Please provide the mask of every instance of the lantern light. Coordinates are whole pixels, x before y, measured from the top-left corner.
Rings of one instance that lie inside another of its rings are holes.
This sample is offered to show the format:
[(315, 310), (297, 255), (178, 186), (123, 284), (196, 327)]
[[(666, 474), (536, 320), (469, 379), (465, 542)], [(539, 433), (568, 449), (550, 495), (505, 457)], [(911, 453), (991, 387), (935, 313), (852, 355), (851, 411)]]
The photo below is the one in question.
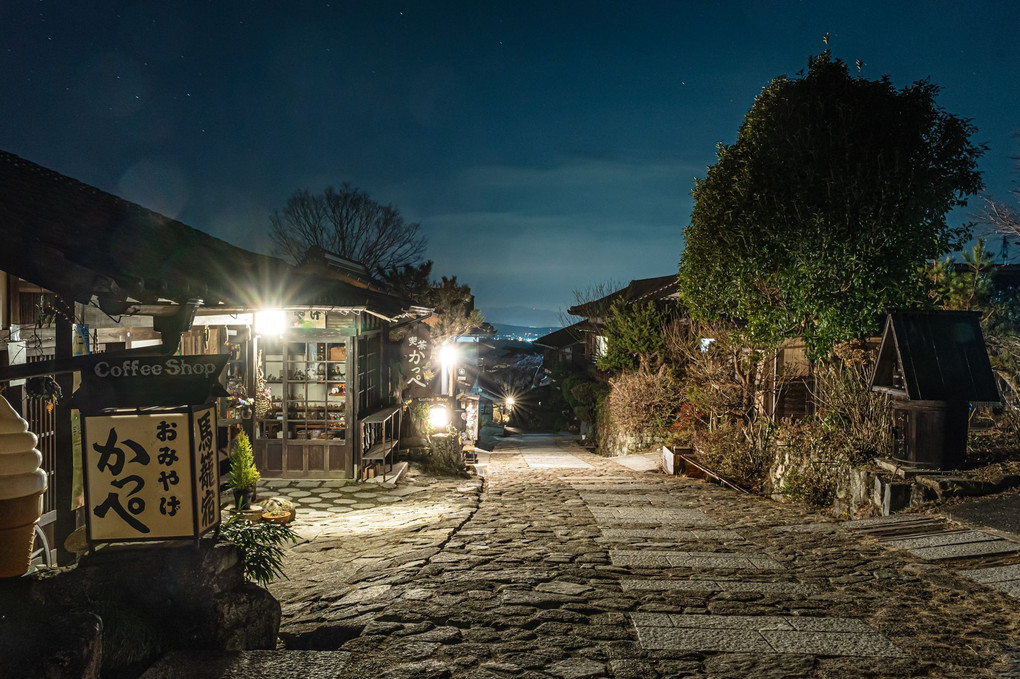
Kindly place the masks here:
[(449, 422), (449, 418), (447, 408), (444, 406), (433, 406), (429, 412), (429, 421), (431, 426), (435, 429), (445, 428)]
[(254, 327), (256, 334), (267, 336), (279, 336), (283, 334), (285, 330), (286, 320), (286, 313), (280, 309), (267, 309), (261, 310), (255, 312)]

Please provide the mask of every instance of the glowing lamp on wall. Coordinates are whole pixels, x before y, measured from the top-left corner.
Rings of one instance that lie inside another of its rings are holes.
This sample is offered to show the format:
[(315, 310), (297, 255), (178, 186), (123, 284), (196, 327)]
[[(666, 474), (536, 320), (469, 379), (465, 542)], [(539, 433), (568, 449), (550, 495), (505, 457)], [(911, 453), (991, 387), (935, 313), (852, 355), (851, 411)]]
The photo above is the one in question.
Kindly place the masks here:
[(446, 367), (452, 366), (457, 360), (457, 350), (455, 346), (451, 344), (444, 344), (440, 349), (440, 360), (443, 366)]
[(272, 336), (278, 336), (284, 333), (286, 326), (286, 314), (283, 310), (277, 309), (258, 310), (255, 314), (254, 329), (257, 335)]
[(449, 422), (449, 417), (447, 409), (445, 406), (433, 406), (429, 412), (429, 424), (436, 430), (446, 428)]

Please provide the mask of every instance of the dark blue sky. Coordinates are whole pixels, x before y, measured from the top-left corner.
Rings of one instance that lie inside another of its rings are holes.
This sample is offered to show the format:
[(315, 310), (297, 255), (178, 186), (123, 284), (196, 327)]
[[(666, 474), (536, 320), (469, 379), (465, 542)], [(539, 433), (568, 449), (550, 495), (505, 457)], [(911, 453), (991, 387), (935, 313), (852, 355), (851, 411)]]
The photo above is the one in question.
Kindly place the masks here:
[(675, 271), (691, 207), (690, 188), (713, 160), (716, 142), (731, 142), (754, 97), (772, 77), (801, 70), (829, 32), (834, 55), (852, 63), (860, 57), (867, 77), (888, 74), (898, 87), (926, 77), (944, 88), (939, 101), (948, 111), (972, 118), (990, 149), (982, 164), (989, 190), (1004, 198), (1015, 180), (1016, 132), (1020, 131), (1020, 63), (1014, 42), (1020, 30), (1020, 2), (527, 2), (386, 2), (59, 2), (22, 0), (0, 3), (0, 93), (0, 147), (248, 248), (267, 251), (268, 211), (281, 207), (292, 190), (351, 182), (424, 226), (436, 274), (455, 275), (473, 288), (481, 311), (496, 322), (550, 323), (555, 314), (518, 316), (508, 306), (554, 311), (574, 303), (571, 291), (599, 281), (659, 276)]

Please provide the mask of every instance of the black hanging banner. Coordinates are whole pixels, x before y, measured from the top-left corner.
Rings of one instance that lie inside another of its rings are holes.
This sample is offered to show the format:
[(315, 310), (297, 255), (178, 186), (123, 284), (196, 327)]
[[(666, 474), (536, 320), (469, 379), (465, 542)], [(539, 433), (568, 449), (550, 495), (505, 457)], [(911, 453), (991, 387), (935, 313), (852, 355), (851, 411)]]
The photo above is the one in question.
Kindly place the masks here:
[(95, 354), (84, 358), (86, 366), (82, 368), (82, 385), (72, 398), (72, 407), (85, 411), (94, 411), (109, 408), (174, 407), (185, 405), (203, 405), (216, 397), (228, 395), (218, 379), (230, 357), (226, 354), (177, 356), (117, 357), (113, 355)]
[(435, 376), (431, 361), (432, 345), (429, 328), (424, 324), (419, 324), (404, 340), (401, 344), (401, 364), (400, 371), (403, 383), (402, 387), (408, 398), (418, 398), (431, 396), (433, 392), (432, 383)]

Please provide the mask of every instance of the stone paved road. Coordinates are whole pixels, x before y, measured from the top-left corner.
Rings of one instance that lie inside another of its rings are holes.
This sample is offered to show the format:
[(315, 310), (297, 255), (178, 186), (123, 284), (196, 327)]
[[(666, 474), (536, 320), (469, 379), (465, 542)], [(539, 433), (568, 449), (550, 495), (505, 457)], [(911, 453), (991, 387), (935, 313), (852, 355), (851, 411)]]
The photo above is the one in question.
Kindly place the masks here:
[[(987, 677), (1020, 675), (1020, 603), (993, 587), (804, 511), (696, 481), (631, 470), (552, 436), (528, 436), (504, 442), (489, 459), (484, 486), (475, 481), (436, 482), (373, 511), (351, 512), (320, 526), (311, 540), (293, 549), (288, 562), (289, 579), (271, 587), (284, 606), (283, 642), (289, 650), (259, 655), (259, 676), (386, 677), (814, 677)], [(235, 667), (254, 667), (254, 656), (241, 655)], [(298, 665), (304, 675), (282, 669)]]

